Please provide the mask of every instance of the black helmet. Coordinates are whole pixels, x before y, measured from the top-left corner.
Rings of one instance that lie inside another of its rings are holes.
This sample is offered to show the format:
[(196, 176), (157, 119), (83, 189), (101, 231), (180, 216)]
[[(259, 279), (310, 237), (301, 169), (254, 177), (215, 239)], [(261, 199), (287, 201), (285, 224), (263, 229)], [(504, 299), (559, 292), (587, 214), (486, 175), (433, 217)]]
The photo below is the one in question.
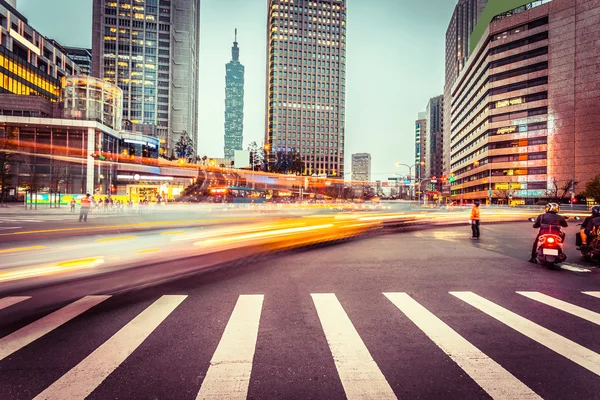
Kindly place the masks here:
[(475, 206), (479, 206), (480, 205), (480, 201), (479, 200), (475, 200), (474, 203)]
[(592, 214), (592, 216), (600, 216), (600, 205), (595, 205), (597, 206), (593, 206), (591, 210)]
[(560, 212), (560, 208), (559, 204), (555, 203), (548, 203), (546, 207), (545, 212), (550, 213), (558, 213)]

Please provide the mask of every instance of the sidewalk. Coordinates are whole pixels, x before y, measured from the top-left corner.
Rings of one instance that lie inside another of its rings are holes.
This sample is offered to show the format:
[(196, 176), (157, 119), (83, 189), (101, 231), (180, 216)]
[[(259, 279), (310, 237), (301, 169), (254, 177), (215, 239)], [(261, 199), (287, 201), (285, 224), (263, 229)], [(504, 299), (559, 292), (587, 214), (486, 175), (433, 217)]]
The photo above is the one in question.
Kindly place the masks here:
[(36, 211), (34, 204), (33, 209), (29, 209), (29, 204), (26, 211), (24, 203), (9, 203), (1, 206), (0, 209), (0, 215), (34, 215), (54, 215), (71, 214), (69, 205), (63, 205), (59, 208), (51, 208), (47, 205), (38, 204)]

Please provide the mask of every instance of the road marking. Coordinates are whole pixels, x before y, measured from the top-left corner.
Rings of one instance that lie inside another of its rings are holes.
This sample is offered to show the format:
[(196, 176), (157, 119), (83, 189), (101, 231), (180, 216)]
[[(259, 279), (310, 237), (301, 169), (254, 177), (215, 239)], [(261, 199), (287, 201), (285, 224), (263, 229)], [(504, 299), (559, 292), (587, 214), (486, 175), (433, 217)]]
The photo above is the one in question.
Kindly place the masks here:
[(382, 293), (397, 307), (442, 350), (455, 362), (484, 390), (494, 399), (542, 399), (538, 395), (514, 376), (447, 325), (406, 293)]
[(161, 233), (161, 235), (166, 236), (176, 235), (180, 235), (186, 233), (183, 231), (175, 231), (173, 232), (165, 232)]
[(135, 237), (137, 236), (124, 236), (120, 237), (106, 238), (101, 239), (97, 239), (96, 242), (101, 243), (105, 242), (120, 241), (128, 240), (137, 238)]
[(74, 318), (91, 308), (109, 298), (111, 296), (86, 296), (34, 322), (16, 331), (0, 340), (0, 361), (5, 358)]
[(533, 292), (517, 291), (516, 293), (563, 311), (581, 318), (596, 324), (600, 326), (600, 314), (586, 309), (582, 307), (551, 297), (539, 292)]
[(31, 247), (26, 247), (16, 248), (6, 249), (0, 250), (0, 254), (10, 253), (17, 252), (21, 252), (35, 250), (44, 249), (47, 247), (45, 246), (29, 246)]
[(0, 310), (6, 308), (23, 301), (27, 300), (31, 298), (30, 296), (14, 296), (12, 297), (7, 297), (0, 299)]
[(212, 358), (205, 378), (196, 399), (236, 399), (243, 400), (247, 398), (249, 384), (256, 344), (264, 295), (241, 295), (238, 299), (224, 332)]
[(586, 268), (579, 267), (565, 264), (564, 264), (559, 267), (562, 269), (567, 270), (575, 272), (587, 273), (591, 272), (591, 270)]
[(156, 252), (160, 251), (160, 248), (152, 248), (154, 249), (150, 249), (140, 250), (136, 251), (135, 254), (143, 254)]
[[(17, 229), (21, 229), (20, 225), (19, 227), (0, 227), (0, 230), (6, 230)], [(0, 222), (1, 224), (1, 220)]]
[(524, 335), (598, 375), (600, 375), (600, 354), (594, 352), (529, 320), (502, 307), (472, 292), (449, 292), (454, 296), (475, 307), (485, 313)]
[(600, 291), (584, 291), (581, 293), (588, 295), (598, 298), (600, 298)]
[(359, 335), (334, 293), (326, 293), (324, 294), (311, 294), (316, 309), (346, 395), (349, 400), (360, 399), (396, 399), (396, 396)]
[(187, 296), (183, 295), (165, 295), (156, 301), (142, 312), (76, 366), (56, 381), (36, 397), (35, 400), (48, 399), (84, 399), (94, 390), (156, 329)]

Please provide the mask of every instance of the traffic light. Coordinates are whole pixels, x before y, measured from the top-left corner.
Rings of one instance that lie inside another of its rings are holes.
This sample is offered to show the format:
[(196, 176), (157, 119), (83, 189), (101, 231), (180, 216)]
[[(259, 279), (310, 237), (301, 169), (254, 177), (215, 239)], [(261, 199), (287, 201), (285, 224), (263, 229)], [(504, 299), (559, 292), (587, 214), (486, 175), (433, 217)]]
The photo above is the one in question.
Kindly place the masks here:
[(450, 183), (456, 182), (455, 181), (455, 177), (452, 173), (448, 179)]

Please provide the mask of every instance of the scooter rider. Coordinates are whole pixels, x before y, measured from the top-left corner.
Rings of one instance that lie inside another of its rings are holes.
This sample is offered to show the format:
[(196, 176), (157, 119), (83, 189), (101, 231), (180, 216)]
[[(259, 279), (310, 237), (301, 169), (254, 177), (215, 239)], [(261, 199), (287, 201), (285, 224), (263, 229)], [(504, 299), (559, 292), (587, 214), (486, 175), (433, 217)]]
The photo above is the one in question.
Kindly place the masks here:
[[(534, 230), (539, 228), (538, 234), (533, 244), (531, 255), (530, 263), (537, 263), (536, 257), (539, 237), (542, 235), (552, 233), (557, 233), (561, 231), (559, 227), (569, 227), (566, 219), (558, 214), (560, 211), (560, 206), (556, 203), (549, 203), (546, 207), (544, 214), (540, 214), (535, 221), (533, 226)], [(564, 234), (560, 234), (564, 239)]]
[(587, 246), (587, 239), (591, 236), (592, 232), (594, 226), (599, 225), (600, 223), (591, 224), (592, 220), (600, 219), (600, 206), (596, 205), (591, 208), (592, 215), (587, 217), (583, 222), (581, 226), (581, 232), (582, 246)]

